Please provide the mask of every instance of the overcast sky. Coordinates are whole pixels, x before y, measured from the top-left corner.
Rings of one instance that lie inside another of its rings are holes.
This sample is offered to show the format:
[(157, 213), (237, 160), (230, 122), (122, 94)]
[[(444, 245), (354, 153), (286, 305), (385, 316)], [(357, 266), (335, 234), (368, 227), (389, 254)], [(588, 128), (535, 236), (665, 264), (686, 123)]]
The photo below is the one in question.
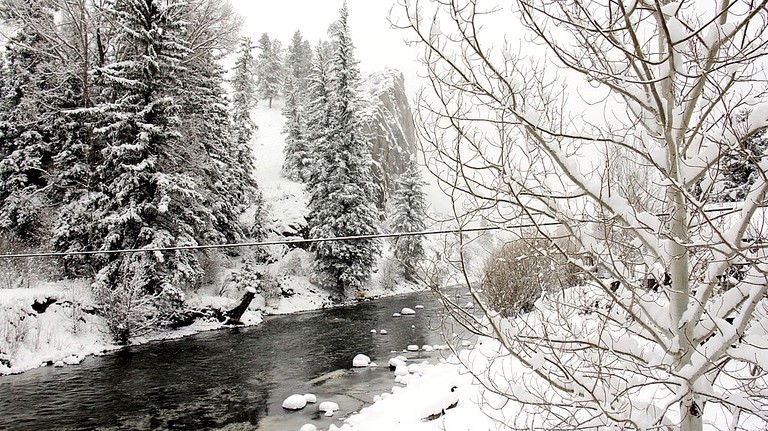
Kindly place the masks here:
[[(280, 40), (286, 48), (294, 32), (299, 29), (303, 36), (315, 45), (319, 39), (328, 39), (327, 32), (328, 26), (339, 17), (338, 12), (342, 4), (342, 0), (230, 0), (236, 11), (245, 18), (243, 34), (252, 38), (256, 42), (261, 34), (265, 33)], [(415, 49), (409, 49), (403, 41), (405, 35), (402, 31), (391, 29), (388, 17), (395, 0), (348, 0), (349, 24), (361, 70), (365, 73), (381, 69), (388, 65), (404, 72), (410, 81), (415, 75), (417, 67), (416, 59), (417, 53)], [(409, 87), (413, 88), (414, 83), (410, 82)]]

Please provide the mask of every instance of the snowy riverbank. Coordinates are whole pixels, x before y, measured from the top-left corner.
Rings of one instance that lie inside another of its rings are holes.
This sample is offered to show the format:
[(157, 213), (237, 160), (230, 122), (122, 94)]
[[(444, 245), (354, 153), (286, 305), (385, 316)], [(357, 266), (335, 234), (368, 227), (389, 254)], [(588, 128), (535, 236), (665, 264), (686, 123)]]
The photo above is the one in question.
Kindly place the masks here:
[[(87, 282), (80, 280), (44, 283), (32, 288), (0, 289), (0, 346), (2, 350), (0, 357), (0, 374), (14, 374), (42, 366), (62, 366), (78, 364), (87, 356), (104, 354), (123, 348), (112, 342), (103, 318), (95, 313), (95, 306)], [(259, 294), (242, 318), (245, 325), (256, 325), (262, 322), (264, 315), (286, 314), (334, 306), (328, 293), (309, 283), (306, 277), (295, 277), (283, 286), (285, 290), (290, 289), (292, 295), (267, 301)], [(235, 297), (196, 294), (187, 298), (188, 306), (202, 314), (192, 324), (181, 328), (150, 332), (131, 340), (134, 345), (160, 340), (179, 338), (201, 332), (223, 328), (223, 323), (216, 319), (214, 314), (231, 309), (239, 300)], [(384, 290), (374, 287), (366, 293), (368, 297), (394, 295), (420, 290), (419, 286), (411, 284), (397, 284), (392, 289)]]

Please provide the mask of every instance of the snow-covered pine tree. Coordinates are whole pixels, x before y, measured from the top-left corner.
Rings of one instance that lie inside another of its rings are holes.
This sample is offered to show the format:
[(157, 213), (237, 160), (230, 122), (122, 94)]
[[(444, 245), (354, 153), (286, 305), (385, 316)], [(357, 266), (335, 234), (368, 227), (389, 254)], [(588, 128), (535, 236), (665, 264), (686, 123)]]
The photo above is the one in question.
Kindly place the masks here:
[(204, 235), (205, 242), (239, 242), (254, 229), (260, 233), (263, 220), (253, 220), (253, 224), (244, 230), (239, 221), (240, 214), (251, 205), (262, 205), (260, 192), (253, 176), (254, 165), (248, 141), (241, 141), (245, 136), (234, 133), (244, 128), (232, 130), (223, 85), (223, 69), (213, 57), (213, 52), (207, 54), (197, 53), (195, 62), (187, 62), (180, 81), (182, 85), (177, 97), (182, 107), (182, 136), (187, 145), (181, 150), (186, 152), (185, 159), (191, 161), (188, 172), (192, 173), (206, 206), (212, 213), (211, 223)]
[(292, 74), (288, 74), (285, 79), (284, 87), (285, 95), (285, 104), (282, 111), (285, 121), (283, 132), (286, 136), (283, 150), (285, 157), (282, 169), (286, 176), (295, 181), (306, 182), (309, 178), (311, 160), (306, 135), (307, 129), (303, 114), (304, 110), (302, 102), (302, 96), (295, 78)]
[[(179, 4), (155, 0), (122, 0), (108, 3), (106, 10), (116, 25), (115, 58), (97, 71), (105, 86), (104, 102), (96, 107), (102, 118), (96, 131), (102, 149), (97, 174), (100, 183), (70, 206), (71, 211), (62, 223), (58, 240), (70, 250), (107, 250), (197, 245), (199, 237), (212, 216), (197, 188), (194, 177), (186, 172), (192, 161), (185, 160), (180, 150), (185, 147), (179, 128), (179, 105), (173, 96), (178, 93), (180, 64), (188, 51), (183, 40), (183, 23)], [(196, 254), (190, 251), (109, 254), (94, 262), (98, 271), (94, 287), (96, 296), (107, 314), (112, 335), (117, 342), (127, 343), (136, 332), (150, 323), (158, 323), (183, 305), (183, 294), (178, 288), (195, 283), (202, 273)]]
[(257, 84), (255, 79), (258, 68), (253, 56), (253, 46), (250, 38), (242, 38), (239, 45), (234, 70), (234, 75), (230, 82), (232, 89), (232, 100), (230, 112), (232, 124), (232, 132), (235, 148), (236, 160), (244, 165), (251, 175), (252, 173), (252, 164), (251, 141), (257, 127), (253, 122), (250, 113), (251, 109), (257, 105)]
[(300, 31), (296, 31), (287, 50), (285, 61), (285, 76), (283, 86), (285, 101), (283, 112), (286, 121), (283, 131), (286, 135), (284, 151), (285, 159), (283, 166), (283, 170), (288, 177), (294, 180), (304, 182), (308, 181), (311, 168), (311, 156), (307, 137), (308, 133), (305, 115), (307, 103), (309, 98), (310, 74), (312, 70), (312, 51), (307, 41), (302, 38)]
[[(391, 199), (393, 212), (390, 221), (390, 229), (394, 232), (420, 232), (426, 230), (426, 202), (423, 191), (424, 182), (416, 162), (411, 160), (397, 182), (397, 188)], [(395, 257), (403, 267), (406, 280), (414, 280), (417, 265), (418, 261), (424, 257), (423, 236), (404, 236), (392, 238), (392, 242)]]
[[(305, 95), (309, 83), (308, 78), (312, 68), (312, 49), (308, 41), (304, 39), (299, 30), (296, 30), (286, 51), (284, 71), (285, 78), (284, 85), (284, 94), (287, 94), (290, 89), (296, 88), (300, 94)], [(292, 76), (295, 80), (289, 85), (288, 76)]]
[(758, 179), (761, 174), (758, 164), (768, 149), (768, 132), (764, 131), (748, 139), (734, 148), (729, 148), (716, 167), (712, 168), (712, 174), (715, 178), (713, 184), (715, 188), (714, 193), (717, 200), (721, 202), (741, 202), (746, 198), (751, 187)]
[[(329, 87), (331, 91), (329, 125), (324, 142), (317, 149), (316, 176), (310, 185), (310, 216), (309, 225), (311, 238), (337, 237), (374, 234), (378, 232), (379, 212), (373, 201), (374, 185), (371, 181), (371, 162), (370, 145), (363, 133), (358, 116), (359, 102), (355, 91), (359, 75), (347, 22), (348, 14), (346, 1), (340, 11), (340, 18), (330, 30), (333, 51), (330, 60)], [(380, 253), (379, 242), (374, 239), (351, 240), (315, 243), (312, 248), (316, 253), (315, 271), (320, 282), (337, 289), (341, 294), (347, 289), (354, 291), (362, 289), (375, 264), (376, 256)]]
[(326, 41), (319, 41), (315, 49), (315, 54), (312, 59), (310, 72), (308, 76), (308, 84), (305, 111), (306, 137), (308, 145), (307, 160), (305, 164), (308, 168), (305, 180), (309, 188), (321, 185), (318, 179), (320, 165), (314, 161), (322, 151), (328, 133), (331, 102), (330, 75), (330, 60), (332, 52), (330, 43)]
[[(44, 236), (42, 229), (46, 196), (42, 191), (50, 184), (50, 164), (54, 153), (54, 121), (60, 107), (61, 93), (57, 92), (58, 84), (64, 85), (56, 71), (57, 67), (45, 53), (52, 48), (32, 25), (22, 25), (16, 34), (9, 39), (5, 46), (5, 59), (2, 95), (0, 102), (0, 229), (23, 241), (39, 242)], [(53, 16), (39, 5), (30, 5), (30, 18), (39, 23), (45, 21), (53, 22)]]
[(259, 40), (258, 45), (259, 52), (257, 63), (257, 77), (258, 93), (260, 98), (268, 100), (269, 106), (271, 109), (273, 99), (280, 94), (281, 86), (283, 75), (283, 65), (280, 41), (271, 39), (267, 33), (263, 33)]

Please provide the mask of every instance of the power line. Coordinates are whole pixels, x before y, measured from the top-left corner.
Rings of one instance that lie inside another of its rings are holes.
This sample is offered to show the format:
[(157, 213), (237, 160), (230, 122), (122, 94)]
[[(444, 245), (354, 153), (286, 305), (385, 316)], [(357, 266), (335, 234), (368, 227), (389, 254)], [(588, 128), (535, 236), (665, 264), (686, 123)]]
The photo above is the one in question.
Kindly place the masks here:
[[(520, 229), (561, 225), (560, 221), (523, 224), (510, 226), (506, 225), (458, 229), (429, 230), (416, 232), (404, 232), (346, 236), (340, 237), (306, 238), (283, 240), (263, 241), (186, 246), (100, 250), (60, 252), (44, 251), (45, 252), (0, 254), (0, 259), (51, 257), (82, 256), (88, 255), (136, 253), (145, 252), (164, 252), (251, 247), (256, 246), (311, 244), (325, 242), (391, 238), (398, 237), (421, 236), (444, 234), (457, 234), (487, 231)], [(736, 207), (729, 208), (718, 208), (702, 209), (703, 213), (732, 211), (740, 209)], [(669, 217), (669, 213), (658, 213), (656, 217)]]
[(513, 226), (496, 226), (456, 229), (429, 230), (414, 232), (404, 232), (346, 236), (340, 237), (327, 237), (319, 238), (278, 240), (232, 243), (167, 247), (120, 249), (60, 252), (49, 252), (51, 251), (28, 253), (0, 254), (0, 259), (50, 257), (82, 256), (104, 254), (118, 254), (148, 252), (163, 252), (216, 249), (279, 245), (292, 245), (339, 241), (345, 241), (402, 237), (435, 235), (442, 234), (457, 234), (497, 230), (506, 230), (522, 228), (529, 228), (539, 226), (552, 226), (562, 224), (558, 222), (546, 222), (544, 223), (519, 225)]

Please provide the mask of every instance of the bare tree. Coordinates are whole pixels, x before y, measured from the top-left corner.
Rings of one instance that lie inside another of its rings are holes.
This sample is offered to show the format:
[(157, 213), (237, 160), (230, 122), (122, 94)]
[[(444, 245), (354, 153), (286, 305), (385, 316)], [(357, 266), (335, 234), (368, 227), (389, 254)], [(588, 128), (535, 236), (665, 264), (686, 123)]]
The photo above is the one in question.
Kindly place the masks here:
[[(722, 155), (768, 127), (765, 56), (768, 45), (768, 1), (720, 0), (715, 2), (671, 1), (517, 0), (512, 7), (483, 0), (401, 1), (393, 25), (408, 30), (415, 44), (421, 45), (431, 91), (421, 95), (417, 122), (430, 167), (455, 198), (458, 219), (475, 215), (497, 223), (520, 222), (537, 226), (538, 234), (550, 239), (561, 254), (591, 277), (588, 286), (563, 290), (539, 300), (532, 314), (506, 320), (484, 306), (484, 319), (466, 321), (476, 332), (490, 336), (499, 347), (462, 356), (486, 388), (494, 415), (511, 428), (590, 429), (613, 425), (621, 428), (702, 430), (706, 418), (716, 427), (765, 426), (768, 415), (766, 371), (768, 367), (767, 318), (768, 265), (762, 233), (757, 227), (768, 190), (768, 162), (762, 156), (749, 159), (759, 174), (745, 200), (729, 211), (707, 205), (712, 173), (718, 169)], [(607, 169), (604, 155), (624, 153), (622, 169)], [(645, 274), (659, 273), (659, 292), (649, 291)], [(731, 277), (734, 261), (744, 270), (740, 277)], [(653, 183), (644, 189), (637, 188), (643, 176)], [(465, 278), (476, 300), (484, 299)], [(563, 232), (572, 246), (560, 246)], [(563, 226), (556, 230), (545, 225), (554, 222)]]

